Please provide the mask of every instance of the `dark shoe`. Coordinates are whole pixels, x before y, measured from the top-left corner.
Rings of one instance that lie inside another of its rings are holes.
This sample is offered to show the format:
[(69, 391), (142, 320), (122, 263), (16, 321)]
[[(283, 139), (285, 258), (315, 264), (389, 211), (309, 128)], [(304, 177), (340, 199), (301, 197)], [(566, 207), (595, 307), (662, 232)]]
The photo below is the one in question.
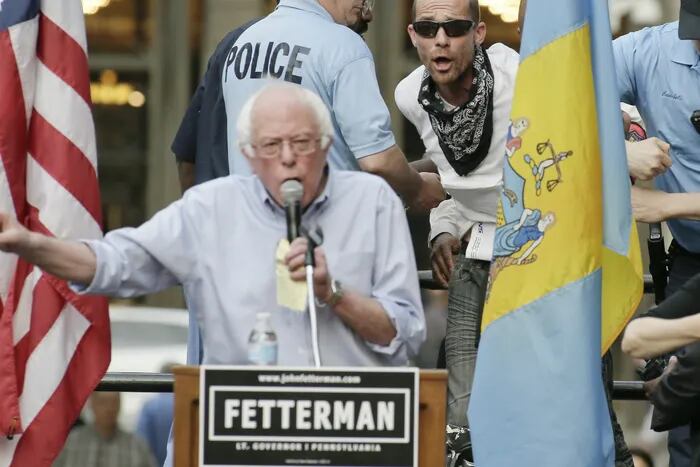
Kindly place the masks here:
[(474, 467), (471, 439), (468, 428), (451, 425), (446, 425), (446, 467)]

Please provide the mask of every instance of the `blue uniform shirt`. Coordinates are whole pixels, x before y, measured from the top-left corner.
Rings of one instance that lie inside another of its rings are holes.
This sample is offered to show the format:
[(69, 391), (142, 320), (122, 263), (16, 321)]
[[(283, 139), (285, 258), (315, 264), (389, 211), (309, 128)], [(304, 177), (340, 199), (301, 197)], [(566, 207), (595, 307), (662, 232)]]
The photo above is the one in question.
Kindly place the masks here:
[[(694, 111), (700, 109), (700, 56), (692, 41), (680, 40), (678, 36), (678, 22), (641, 30), (621, 37), (614, 41), (614, 50), (618, 88), (623, 102), (637, 106), (651, 136), (655, 136), (671, 144), (672, 165), (669, 170), (655, 179), (656, 187), (669, 193), (700, 192), (700, 138), (689, 119)], [(669, 220), (668, 224), (674, 237), (685, 249), (700, 253), (700, 221), (680, 220)]]
[(379, 91), (373, 59), (370, 51), (360, 36), (345, 26), (335, 23), (330, 14), (315, 0), (283, 0), (274, 12), (246, 30), (229, 52), (222, 75), (222, 84), (228, 121), (229, 166), (233, 174), (250, 174), (249, 165), (240, 152), (235, 126), (240, 110), (249, 97), (272, 79), (280, 79), (301, 85), (319, 95), (331, 111), (336, 136), (329, 154), (329, 164), (333, 169), (359, 170), (357, 159), (384, 151), (395, 144), (390, 123), (390, 115)]

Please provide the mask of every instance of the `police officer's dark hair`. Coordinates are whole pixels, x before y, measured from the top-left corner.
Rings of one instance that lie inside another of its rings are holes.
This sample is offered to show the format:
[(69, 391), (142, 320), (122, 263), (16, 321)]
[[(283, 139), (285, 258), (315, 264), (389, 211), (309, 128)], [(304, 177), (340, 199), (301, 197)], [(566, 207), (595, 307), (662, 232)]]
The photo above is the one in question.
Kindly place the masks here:
[[(469, 11), (471, 19), (477, 23), (480, 21), (480, 13), (479, 0), (469, 0)], [(419, 0), (414, 0), (412, 7), (412, 18), (415, 22), (416, 16), (416, 5)]]

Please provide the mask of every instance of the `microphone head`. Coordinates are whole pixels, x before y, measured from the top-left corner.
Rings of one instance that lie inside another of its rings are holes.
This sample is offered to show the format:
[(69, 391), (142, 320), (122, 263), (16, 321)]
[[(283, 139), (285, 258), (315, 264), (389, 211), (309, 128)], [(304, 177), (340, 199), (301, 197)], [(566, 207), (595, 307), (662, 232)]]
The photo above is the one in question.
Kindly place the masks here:
[(323, 242), (324, 237), (323, 232), (320, 226), (316, 226), (310, 233), (309, 236), (312, 240), (317, 246), (320, 246)]
[(300, 202), (303, 195), (303, 186), (298, 180), (290, 179), (283, 182), (280, 187), (280, 191), (283, 202), (285, 206)]

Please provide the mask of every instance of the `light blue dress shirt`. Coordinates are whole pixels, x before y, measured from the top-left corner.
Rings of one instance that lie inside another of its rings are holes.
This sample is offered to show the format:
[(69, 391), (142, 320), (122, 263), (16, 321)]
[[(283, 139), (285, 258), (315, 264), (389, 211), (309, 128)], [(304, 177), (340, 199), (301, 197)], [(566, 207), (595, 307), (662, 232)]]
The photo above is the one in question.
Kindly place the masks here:
[[(678, 36), (678, 22), (645, 29), (622, 36), (614, 41), (614, 51), (618, 88), (623, 102), (637, 106), (646, 126), (649, 135), (658, 137), (671, 145), (672, 167), (654, 180), (657, 188), (670, 193), (700, 192), (700, 137), (689, 120), (693, 112), (700, 109), (700, 53), (696, 50), (692, 41), (680, 40)], [(669, 220), (668, 224), (673, 236), (685, 249), (700, 253), (700, 221), (682, 220)]]
[(242, 107), (249, 97), (272, 79), (276, 78), (299, 84), (319, 95), (330, 110), (336, 135), (329, 154), (329, 164), (333, 169), (359, 170), (358, 159), (381, 152), (396, 144), (391, 130), (390, 115), (379, 90), (372, 54), (360, 36), (345, 26), (335, 23), (330, 14), (315, 0), (282, 0), (274, 12), (250, 27), (239, 38), (229, 53), (222, 77), (222, 85), (228, 121), (228, 138), (229, 166), (232, 174), (251, 174), (249, 166), (239, 149), (235, 125)]
[[(95, 278), (84, 292), (126, 297), (150, 293), (181, 283), (200, 327), (204, 352), (203, 364), (246, 364), (248, 340), (257, 312), (272, 312), (272, 325), (278, 336), (279, 365), (313, 366), (309, 315), (280, 307), (276, 301), (275, 251), (279, 240), (286, 236), (285, 212), (271, 199), (258, 178), (232, 175), (197, 186), (187, 191), (183, 198), (161, 211), (140, 227), (111, 231), (102, 241), (85, 241), (98, 257)], [(397, 335), (389, 345), (383, 346), (366, 342), (340, 320), (331, 309), (319, 308), (319, 342), (323, 364), (327, 366), (361, 366), (404, 365), (419, 349), (426, 333), (413, 249), (404, 210), (397, 196), (381, 178), (366, 173), (330, 170), (326, 189), (302, 215), (304, 226), (320, 226), (324, 233), (324, 247), (331, 275), (343, 283), (344, 287), (378, 300), (396, 327)]]

